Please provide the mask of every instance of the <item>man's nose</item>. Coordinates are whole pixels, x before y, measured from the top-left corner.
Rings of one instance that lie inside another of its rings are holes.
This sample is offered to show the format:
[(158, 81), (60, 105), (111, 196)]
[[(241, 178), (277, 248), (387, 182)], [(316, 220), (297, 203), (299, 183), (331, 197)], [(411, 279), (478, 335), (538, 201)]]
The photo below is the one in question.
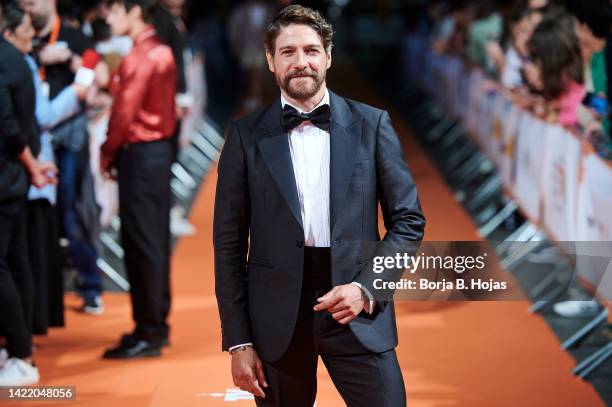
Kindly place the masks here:
[(296, 53), (296, 57), (294, 63), (295, 67), (301, 70), (306, 68), (308, 64), (307, 65), (307, 60), (306, 56), (303, 52), (299, 51)]

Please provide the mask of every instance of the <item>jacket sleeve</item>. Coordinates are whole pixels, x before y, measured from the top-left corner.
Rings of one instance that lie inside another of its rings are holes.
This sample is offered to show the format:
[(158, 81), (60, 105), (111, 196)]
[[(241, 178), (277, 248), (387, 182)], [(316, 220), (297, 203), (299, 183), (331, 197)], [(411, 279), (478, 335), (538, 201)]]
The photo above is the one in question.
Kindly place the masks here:
[(1, 141), (4, 150), (9, 152), (13, 157), (17, 157), (23, 150), (26, 146), (28, 140), (26, 132), (22, 131), (15, 113), (11, 91), (10, 87), (6, 84), (0, 83), (0, 129)]
[(81, 108), (77, 95), (71, 85), (65, 88), (51, 101), (43, 94), (40, 79), (36, 74), (34, 80), (36, 95), (36, 118), (40, 127), (47, 130), (51, 129), (60, 123), (80, 112)]
[(222, 350), (227, 350), (234, 345), (252, 342), (248, 305), (247, 275), (246, 271), (250, 217), (250, 203), (245, 155), (238, 128), (234, 123), (230, 130), (219, 160), (214, 215), (213, 236), (215, 259), (215, 288), (222, 328)]
[[(393, 256), (397, 253), (412, 255), (416, 253), (424, 234), (425, 220), (420, 204), (415, 183), (404, 158), (402, 147), (394, 130), (388, 112), (382, 112), (379, 118), (377, 133), (376, 149), (377, 193), (383, 216), (386, 232), (381, 245), (376, 252), (376, 256)], [(371, 267), (364, 267), (354, 280), (364, 286), (373, 294), (374, 298), (382, 308), (386, 301), (392, 300), (393, 290), (387, 290), (375, 289), (373, 284), (375, 279), (381, 279), (385, 281), (398, 281), (401, 277), (403, 270), (390, 269), (378, 274), (373, 273)]]

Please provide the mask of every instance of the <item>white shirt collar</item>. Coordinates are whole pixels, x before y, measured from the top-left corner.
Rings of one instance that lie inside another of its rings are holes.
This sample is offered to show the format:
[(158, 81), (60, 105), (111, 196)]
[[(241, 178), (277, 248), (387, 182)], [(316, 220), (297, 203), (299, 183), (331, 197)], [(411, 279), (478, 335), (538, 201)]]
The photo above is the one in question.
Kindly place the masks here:
[(309, 112), (304, 112), (304, 111), (288, 102), (283, 96), (281, 93), (281, 107), (284, 108), (284, 106), (288, 104), (289, 105), (293, 107), (300, 113), (309, 113), (313, 111), (317, 108), (323, 105), (328, 104), (329, 106), (329, 92), (327, 88), (326, 87), (324, 95), (322, 99), (317, 106), (316, 106)]

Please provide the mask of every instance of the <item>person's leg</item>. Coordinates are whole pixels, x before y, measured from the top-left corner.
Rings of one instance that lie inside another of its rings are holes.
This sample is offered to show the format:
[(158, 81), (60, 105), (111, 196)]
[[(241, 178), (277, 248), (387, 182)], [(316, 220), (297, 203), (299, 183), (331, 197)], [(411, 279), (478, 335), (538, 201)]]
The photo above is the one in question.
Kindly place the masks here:
[(17, 201), (14, 213), (13, 224), (13, 229), (7, 258), (9, 267), (15, 283), (19, 291), (23, 312), (23, 316), (29, 333), (31, 336), (33, 321), (33, 306), (34, 298), (32, 273), (28, 257), (27, 234), (26, 199)]
[(70, 243), (69, 247), (72, 260), (79, 277), (79, 290), (82, 297), (87, 300), (99, 296), (102, 292), (100, 271), (97, 265), (97, 254), (95, 248), (87, 242), (83, 228), (79, 221), (75, 205), (77, 197), (80, 167), (78, 154), (66, 148), (60, 148), (57, 155), (59, 166), (60, 177), (58, 185), (58, 201), (65, 235)]
[(26, 215), (25, 198), (11, 202), (9, 209), (5, 206), (1, 209), (0, 222), (2, 226), (0, 234), (0, 326), (4, 328), (6, 332), (8, 354), (9, 358), (0, 369), (0, 387), (28, 385), (37, 383), (40, 378), (38, 369), (32, 364), (32, 279), (27, 256)]
[(59, 240), (61, 235), (60, 230), (60, 223), (57, 208), (49, 204), (44, 206), (42, 215), (45, 220), (46, 233), (45, 240), (47, 257), (48, 283), (48, 323), (50, 327), (64, 327), (64, 275), (61, 261)]
[[(401, 372), (394, 350), (382, 353), (374, 353), (365, 348), (347, 325), (343, 325), (334, 320), (328, 310), (314, 313), (313, 332), (315, 345), (318, 353), (323, 360), (336, 387), (348, 406), (376, 406), (393, 407), (406, 406), (405, 390)], [(315, 299), (327, 293), (332, 286), (331, 281), (331, 254), (329, 250), (305, 248), (305, 263), (304, 280), (305, 284), (311, 284), (315, 293), (310, 308), (316, 303)]]
[(158, 169), (159, 183), (157, 186), (158, 190), (158, 201), (160, 208), (160, 213), (168, 213), (168, 216), (160, 217), (160, 226), (161, 246), (163, 250), (163, 259), (164, 265), (162, 269), (162, 297), (161, 316), (164, 323), (166, 340), (169, 336), (169, 328), (167, 321), (171, 306), (171, 283), (170, 279), (171, 261), (171, 241), (172, 237), (171, 230), (171, 211), (173, 203), (173, 198), (170, 185), (171, 177), (171, 166), (177, 160), (180, 147), (179, 143), (180, 131), (182, 122), (178, 119), (176, 131), (172, 138), (172, 154), (170, 163), (165, 163)]
[(27, 214), (28, 256), (33, 278), (33, 328), (32, 332), (35, 334), (46, 334), (48, 325), (48, 258), (46, 238), (47, 231), (46, 229), (48, 220), (44, 215), (44, 204), (49, 205), (48, 201), (42, 199), (27, 201)]
[(143, 295), (145, 282), (137, 271), (141, 266), (140, 261), (141, 251), (138, 243), (139, 233), (138, 221), (139, 195), (137, 178), (139, 169), (136, 162), (138, 158), (132, 149), (123, 149), (119, 154), (118, 162), (119, 214), (121, 222), (121, 244), (124, 251), (124, 261), (125, 269), (130, 286), (130, 297), (132, 308), (132, 315), (136, 328), (144, 318), (145, 311), (143, 307), (144, 301), (139, 298)]
[(314, 346), (312, 333), (313, 325), (312, 315), (303, 318), (297, 323), (291, 343), (286, 353), (278, 362), (270, 363), (263, 361), (264, 373), (268, 384), (267, 388), (261, 387), (267, 397), (263, 398), (255, 397), (257, 407), (282, 407), (286, 406), (299, 407), (312, 407), (315, 401), (317, 388), (316, 374), (318, 358)]
[(82, 298), (86, 300), (90, 300), (99, 297), (102, 292), (102, 283), (100, 271), (97, 265), (97, 260), (98, 256), (94, 247), (89, 243), (79, 239), (72, 238), (70, 241), (70, 251), (73, 259), (74, 265), (78, 272), (79, 276), (79, 292)]
[(332, 379), (341, 396), (349, 407), (363, 406), (400, 407), (406, 406), (406, 396), (404, 383), (400, 367), (394, 349), (381, 353), (373, 353), (364, 348), (348, 326), (342, 325), (335, 321), (329, 313), (324, 311), (316, 316), (315, 326), (319, 333), (318, 338), (319, 352)]
[(9, 267), (8, 259), (15, 233), (19, 233), (18, 229), (25, 227), (17, 223), (24, 218), (19, 219), (19, 202), (0, 203), (0, 222), (3, 226), (0, 230), (0, 324), (6, 337), (6, 346), (10, 357), (22, 359), (30, 358), (32, 354), (32, 344), (30, 330), (25, 318), (19, 290), (14, 280), (13, 275)]
[(170, 141), (134, 145), (122, 152), (119, 162), (119, 184), (121, 228), (122, 242), (125, 254), (125, 264), (131, 287), (130, 291), (133, 307), (133, 316), (136, 323), (135, 334), (147, 340), (156, 341), (167, 339), (168, 329), (166, 318), (169, 306), (168, 278), (169, 256), (169, 196), (170, 168), (172, 157), (172, 147)]
[(315, 401), (317, 388), (316, 373), (318, 358), (318, 351), (315, 339), (316, 329), (314, 323), (316, 316), (313, 310), (316, 299), (331, 287), (331, 280), (329, 264), (330, 260), (330, 249), (314, 248), (305, 248), (304, 257), (302, 288), (296, 324), (289, 347), (283, 356), (279, 361), (272, 363), (264, 361), (264, 371), (269, 387), (264, 390), (267, 398), (263, 399), (256, 398), (257, 406), (295, 406), (312, 407)]

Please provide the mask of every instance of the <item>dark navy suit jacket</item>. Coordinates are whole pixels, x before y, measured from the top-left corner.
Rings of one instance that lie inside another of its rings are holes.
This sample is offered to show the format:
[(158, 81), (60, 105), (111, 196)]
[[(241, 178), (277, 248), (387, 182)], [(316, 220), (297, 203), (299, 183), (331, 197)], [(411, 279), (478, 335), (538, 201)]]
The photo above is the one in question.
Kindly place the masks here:
[[(219, 161), (214, 220), (214, 237), (216, 293), (221, 318), (223, 350), (241, 343), (252, 342), (262, 359), (272, 361), (280, 358), (289, 345), (295, 324), (300, 300), (304, 251), (304, 235), (295, 179), (289, 149), (288, 136), (281, 126), (281, 102), (278, 98), (273, 104), (232, 124)], [(387, 112), (339, 96), (330, 91), (331, 126), (330, 131), (330, 194), (331, 272), (333, 286), (357, 281), (374, 293), (373, 279), (398, 279), (397, 274), (374, 274), (365, 265), (367, 261), (362, 243), (381, 241), (378, 231), (378, 206), (380, 202), (387, 232), (384, 237), (385, 242), (409, 242), (417, 247), (422, 238), (425, 224), (413, 179), (404, 160), (402, 149)], [(348, 325), (365, 347), (374, 352), (384, 352), (398, 345), (393, 303), (379, 302), (372, 316), (363, 312)]]

